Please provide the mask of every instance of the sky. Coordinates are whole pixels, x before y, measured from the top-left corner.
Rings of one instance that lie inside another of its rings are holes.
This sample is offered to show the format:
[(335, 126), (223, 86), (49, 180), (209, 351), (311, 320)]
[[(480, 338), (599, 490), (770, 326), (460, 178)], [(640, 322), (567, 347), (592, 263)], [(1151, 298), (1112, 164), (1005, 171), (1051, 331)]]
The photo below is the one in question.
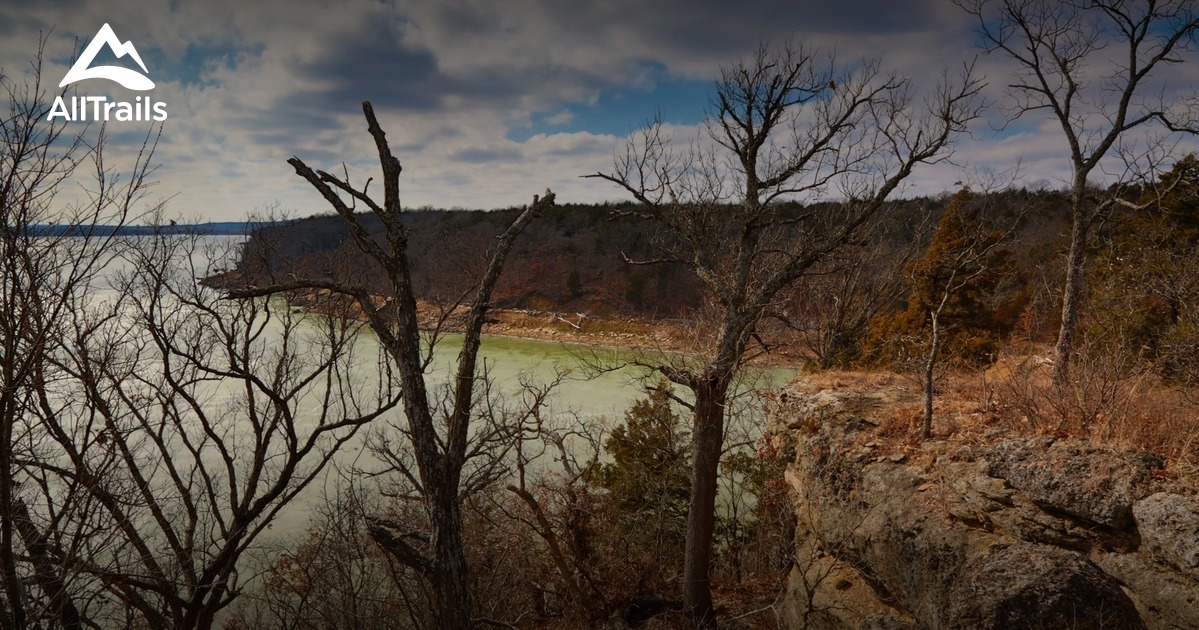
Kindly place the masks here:
[[(497, 208), (528, 203), (533, 194), (552, 187), (561, 203), (626, 199), (613, 185), (579, 176), (609, 169), (627, 137), (658, 111), (679, 138), (693, 137), (704, 117), (718, 68), (759, 46), (788, 38), (835, 54), (844, 64), (878, 56), (888, 68), (911, 76), (918, 89), (930, 88), (946, 66), (953, 72), (979, 55), (971, 18), (947, 0), (810, 0), (700, 1), (390, 0), (335, 2), (310, 0), (170, 1), (0, 0), (0, 67), (10, 78), (28, 72), (40, 35), (46, 35), (43, 72), (53, 87), (66, 73), (72, 59), (107, 22), (120, 41), (133, 43), (156, 86), (149, 92), (133, 92), (103, 78), (76, 83), (87, 94), (128, 101), (147, 93), (169, 111), (157, 152), (154, 196), (168, 200), (166, 215), (194, 221), (236, 220), (274, 206), (296, 217), (330, 210), (285, 161), (294, 154), (316, 168), (340, 171), (344, 161), (354, 183), (379, 174), (372, 143), (359, 104), (370, 99), (402, 165), (402, 202), (408, 207)], [(1000, 107), (992, 107), (957, 144), (954, 163), (918, 170), (903, 194), (933, 194), (949, 190), (972, 169), (1007, 170), (1020, 163), (1020, 177), (1034, 185), (1059, 186), (1069, 168), (1064, 142), (1049, 120), (1033, 116), (1003, 128)], [(143, 122), (110, 122), (110, 160), (131, 156), (151, 124)], [(975, 67), (987, 80), (986, 98), (1000, 106), (1010, 67), (997, 56), (981, 56)], [(1185, 84), (1195, 78), (1194, 63), (1170, 68)], [(92, 64), (114, 62), (112, 54)]]

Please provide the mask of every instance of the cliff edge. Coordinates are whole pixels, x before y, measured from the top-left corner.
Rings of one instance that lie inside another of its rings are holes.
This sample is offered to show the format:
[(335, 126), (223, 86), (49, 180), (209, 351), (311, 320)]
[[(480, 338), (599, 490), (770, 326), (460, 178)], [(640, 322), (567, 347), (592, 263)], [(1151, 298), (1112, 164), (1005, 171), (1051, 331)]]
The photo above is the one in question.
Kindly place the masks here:
[(791, 460), (786, 474), (796, 500), (797, 553), (782, 606), (785, 627), (855, 629), (950, 628), (1199, 628), (1199, 495), (1193, 482), (1165, 472), (1163, 458), (1153, 453), (1109, 450), (1078, 441), (1040, 436), (1008, 437), (998, 431), (984, 440), (890, 440), (882, 412), (910, 394), (900, 387), (818, 388), (800, 379), (777, 396), (769, 435)]

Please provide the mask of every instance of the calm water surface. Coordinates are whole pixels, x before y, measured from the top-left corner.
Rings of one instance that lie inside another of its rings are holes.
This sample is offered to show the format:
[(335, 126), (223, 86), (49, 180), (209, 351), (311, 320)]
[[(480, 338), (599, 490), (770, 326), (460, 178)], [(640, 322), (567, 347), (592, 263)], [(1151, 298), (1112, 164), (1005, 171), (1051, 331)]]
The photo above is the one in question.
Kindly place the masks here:
[[(508, 396), (519, 396), (524, 382), (543, 384), (553, 380), (563, 370), (568, 374), (555, 389), (550, 404), (551, 410), (576, 413), (589, 417), (603, 417), (617, 422), (635, 399), (645, 396), (639, 385), (645, 374), (644, 369), (627, 367), (595, 375), (588, 370), (582, 358), (594, 352), (589, 348), (559, 343), (499, 336), (484, 336), (480, 354), (484, 366), (493, 383), (493, 391)], [(279, 518), (272, 529), (275, 535), (300, 535), (307, 528), (309, 512), (343, 479), (337, 474), (331, 474), (321, 483), (313, 483)], [(431, 391), (451, 378), (462, 339), (461, 335), (446, 335), (436, 347), (427, 378)], [(358, 466), (370, 468), (372, 463), (363, 448), (365, 431), (333, 460), (343, 470)], [(794, 369), (757, 370), (756, 387), (765, 389), (781, 386), (795, 375)], [(372, 334), (363, 332), (357, 352), (358, 357), (374, 357), (377, 350)], [(243, 237), (205, 236), (205, 243), (218, 249), (236, 245)], [(367, 382), (373, 382), (375, 367), (373, 361), (362, 361), (361, 376)], [(198, 271), (209, 269), (208, 253), (198, 252), (193, 262)], [(619, 355), (619, 351), (595, 349), (597, 353), (610, 359)], [(112, 273), (127, 268), (128, 264), (117, 261), (110, 266)], [(115, 291), (102, 284), (99, 298), (113, 295)], [(403, 421), (398, 409), (389, 420), (393, 422)]]

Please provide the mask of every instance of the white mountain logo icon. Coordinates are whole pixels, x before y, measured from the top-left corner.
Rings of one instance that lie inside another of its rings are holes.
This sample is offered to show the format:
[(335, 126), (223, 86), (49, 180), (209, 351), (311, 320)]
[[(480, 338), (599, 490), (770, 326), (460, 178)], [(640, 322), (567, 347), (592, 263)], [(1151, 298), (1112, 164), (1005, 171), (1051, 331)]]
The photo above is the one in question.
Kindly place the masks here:
[(61, 82), (59, 88), (81, 80), (99, 78), (112, 80), (131, 90), (144, 91), (154, 88), (155, 83), (146, 76), (128, 68), (108, 65), (89, 67), (92, 62), (103, 46), (107, 45), (118, 58), (128, 55), (139, 65), (144, 73), (148, 71), (132, 42), (120, 42), (110, 25), (105, 22)]

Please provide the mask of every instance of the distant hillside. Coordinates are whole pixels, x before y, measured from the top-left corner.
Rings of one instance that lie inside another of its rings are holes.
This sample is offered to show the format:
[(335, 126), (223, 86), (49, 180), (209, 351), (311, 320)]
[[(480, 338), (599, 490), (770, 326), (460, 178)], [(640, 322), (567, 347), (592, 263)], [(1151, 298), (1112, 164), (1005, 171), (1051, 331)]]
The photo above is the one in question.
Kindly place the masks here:
[[(626, 264), (621, 255), (634, 259), (652, 257), (649, 234), (633, 221), (609, 219), (613, 205), (563, 205), (555, 208), (529, 226), (513, 249), (494, 295), (497, 307), (586, 312), (594, 315), (638, 314), (674, 317), (699, 304), (699, 284), (687, 268), (678, 264), (638, 266)], [(419, 297), (437, 303), (453, 302), (485, 268), (487, 253), (494, 240), (516, 216), (516, 209), (489, 211), (409, 211), (404, 220), (410, 228), (409, 251), (414, 285)], [(342, 278), (345, 273), (370, 283), (372, 267), (353, 246), (341, 218), (325, 214), (257, 230), (247, 248), (241, 271), (248, 273), (247, 281), (266, 273)], [(368, 230), (379, 234), (382, 225), (370, 215), (362, 219)], [(249, 265), (248, 260), (265, 261), (260, 265)]]
[(103, 225), (31, 225), (28, 229), (33, 236), (59, 236), (78, 237), (101, 236), (144, 236), (168, 234), (235, 235), (246, 235), (255, 230), (276, 224), (265, 222), (210, 222), (199, 224), (174, 224), (159, 226), (151, 226), (127, 225), (123, 226)]
[[(614, 204), (580, 205), (568, 204), (556, 207), (528, 227), (515, 246), (495, 293), (495, 307), (589, 313), (598, 316), (623, 315), (678, 317), (699, 306), (702, 292), (694, 274), (683, 264), (635, 265), (625, 261), (654, 259), (653, 236), (646, 225), (626, 218), (613, 218)], [(409, 250), (413, 280), (418, 297), (437, 303), (451, 302), (466, 291), (485, 266), (489, 246), (516, 216), (517, 209), (486, 211), (412, 210), (403, 217), (410, 229)], [(264, 284), (274, 277), (354, 278), (358, 282), (383, 284), (373, 265), (351, 244), (343, 221), (336, 215), (322, 215), (255, 229), (239, 269), (243, 282)], [(1002, 194), (1000, 202), (1014, 213), (1027, 207), (1015, 246), (1026, 269), (1059, 253), (1066, 214), (1056, 195), (1037, 197), (1021, 190)], [(885, 238), (896, 244), (911, 244), (918, 236), (912, 226), (940, 215), (944, 197), (898, 200), (886, 210), (893, 224), (887, 226)], [(381, 224), (372, 216), (363, 214), (362, 223), (371, 233), (381, 234)]]

